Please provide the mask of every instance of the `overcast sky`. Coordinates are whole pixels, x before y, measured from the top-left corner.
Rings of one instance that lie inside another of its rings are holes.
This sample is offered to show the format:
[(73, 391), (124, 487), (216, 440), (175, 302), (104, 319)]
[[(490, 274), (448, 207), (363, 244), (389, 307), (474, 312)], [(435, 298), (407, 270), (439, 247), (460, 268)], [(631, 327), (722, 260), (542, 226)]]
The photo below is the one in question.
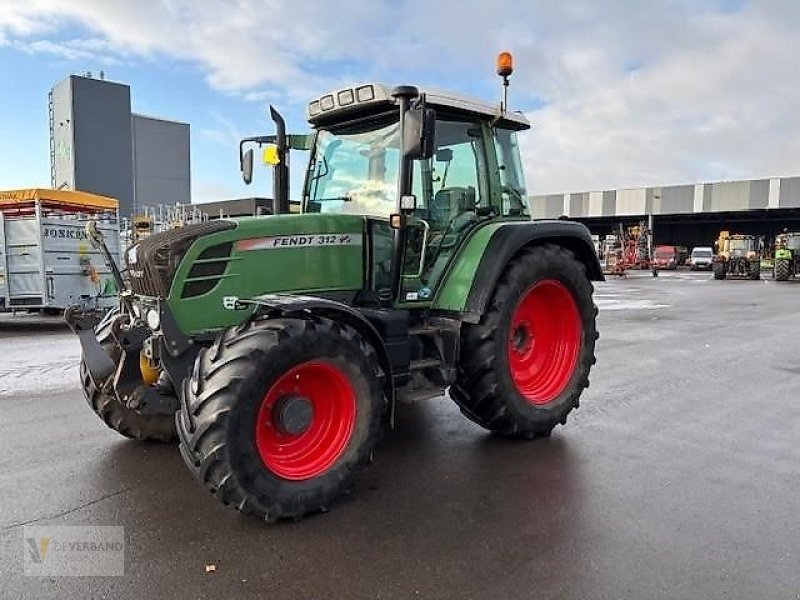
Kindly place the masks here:
[(0, 188), (49, 184), (49, 166), (46, 93), (52, 84), (71, 73), (105, 70), (107, 78), (131, 84), (134, 111), (191, 122), (193, 195), (195, 202), (239, 195), (269, 195), (268, 178), (259, 179), (260, 190), (246, 189), (239, 182), (236, 146), (239, 136), (269, 131), (264, 107), (271, 102), (283, 110), (293, 132), (303, 129), (306, 100), (340, 84), (373, 80), (450, 89), (494, 101), (500, 97), (493, 59), (500, 49), (514, 52), (516, 69), (510, 90), (511, 106), (527, 113), (535, 128), (523, 138), (529, 192), (542, 193), (800, 174), (800, 84), (800, 0), (560, 0), (349, 0), (345, 2), (281, 0), (0, 0)]

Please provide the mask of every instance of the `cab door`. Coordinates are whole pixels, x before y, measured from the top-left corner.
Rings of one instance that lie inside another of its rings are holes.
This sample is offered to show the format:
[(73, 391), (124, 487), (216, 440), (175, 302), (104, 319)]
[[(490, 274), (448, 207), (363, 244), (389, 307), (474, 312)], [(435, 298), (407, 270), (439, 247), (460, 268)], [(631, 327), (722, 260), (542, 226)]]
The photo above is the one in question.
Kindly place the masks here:
[(437, 147), (431, 159), (416, 161), (413, 172), (413, 184), (418, 206), (409, 219), (401, 282), (399, 304), (416, 305), (430, 302), (459, 244), (481, 220), (492, 214), (488, 185), (486, 151), (483, 129), (479, 121), (439, 118), (436, 125), (436, 137)]

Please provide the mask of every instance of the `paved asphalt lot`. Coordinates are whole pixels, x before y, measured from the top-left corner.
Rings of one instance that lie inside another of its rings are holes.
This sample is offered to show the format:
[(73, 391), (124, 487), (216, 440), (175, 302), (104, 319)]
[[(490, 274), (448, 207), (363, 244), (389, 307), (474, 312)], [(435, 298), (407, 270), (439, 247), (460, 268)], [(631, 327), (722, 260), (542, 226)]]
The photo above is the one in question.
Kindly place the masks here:
[[(685, 598), (800, 599), (800, 338), (797, 321), (800, 285), (742, 281), (715, 282), (706, 274), (681, 273), (606, 282), (597, 287), (601, 331), (597, 365), (579, 411), (548, 440), (512, 443), (492, 438), (465, 420), (448, 400), (418, 403), (400, 410), (397, 427), (382, 444), (375, 465), (361, 478), (354, 493), (328, 513), (271, 527), (224, 509), (190, 477), (175, 448), (127, 442), (108, 429), (87, 409), (73, 372), (64, 377), (64, 360), (78, 353), (77, 343), (57, 324), (23, 335), (19, 328), (0, 323), (0, 598), (298, 598)], [(125, 577), (36, 579), (22, 576), (22, 524), (124, 524), (127, 540)], [(10, 367), (31, 359), (29, 377), (4, 388)], [(37, 355), (54, 364), (35, 365)]]

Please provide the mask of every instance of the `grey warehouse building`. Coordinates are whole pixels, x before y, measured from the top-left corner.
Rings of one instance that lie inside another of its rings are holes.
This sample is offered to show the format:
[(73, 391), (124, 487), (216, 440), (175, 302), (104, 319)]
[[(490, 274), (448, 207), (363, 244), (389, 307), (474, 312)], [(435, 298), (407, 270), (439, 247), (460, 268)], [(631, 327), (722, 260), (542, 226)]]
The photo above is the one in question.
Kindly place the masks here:
[(49, 98), (51, 173), (51, 186), (56, 189), (72, 189), (114, 197), (120, 202), (120, 216), (129, 217), (149, 206), (191, 202), (190, 179), (190, 128), (188, 124), (131, 113), (130, 86), (87, 76), (73, 75), (56, 84), (51, 91)]
[(534, 218), (556, 218), (563, 216), (582, 222), (595, 234), (602, 236), (609, 234), (616, 223), (632, 224), (653, 214), (655, 239), (657, 243), (683, 245), (710, 245), (723, 228), (735, 233), (749, 233), (769, 238), (786, 228), (800, 232), (800, 177), (775, 178), (653, 187), (531, 196), (530, 201)]

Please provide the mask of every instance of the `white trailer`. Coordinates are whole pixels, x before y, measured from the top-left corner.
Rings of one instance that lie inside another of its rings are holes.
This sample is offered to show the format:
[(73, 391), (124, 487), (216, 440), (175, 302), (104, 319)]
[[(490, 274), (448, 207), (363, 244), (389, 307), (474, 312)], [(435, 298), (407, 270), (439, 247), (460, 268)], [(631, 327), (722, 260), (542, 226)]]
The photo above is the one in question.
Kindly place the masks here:
[(119, 261), (120, 245), (118, 203), (113, 199), (77, 191), (42, 189), (0, 191), (0, 310), (35, 310), (60, 311), (73, 304), (82, 304), (88, 308), (108, 308), (116, 304), (117, 296), (111, 273), (100, 253), (91, 246), (85, 231), (86, 222), (96, 220), (115, 261)]

